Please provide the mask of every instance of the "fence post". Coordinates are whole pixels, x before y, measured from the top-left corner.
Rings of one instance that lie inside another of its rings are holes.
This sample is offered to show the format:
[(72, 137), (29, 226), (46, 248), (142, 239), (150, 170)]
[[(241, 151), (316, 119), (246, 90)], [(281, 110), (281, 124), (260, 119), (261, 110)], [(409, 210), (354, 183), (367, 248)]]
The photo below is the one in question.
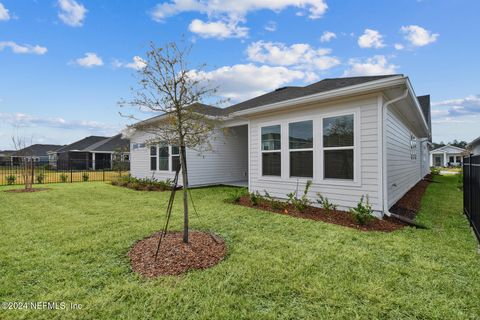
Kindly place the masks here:
[(105, 162), (102, 167), (103, 173), (103, 181), (105, 181)]
[(472, 202), (472, 162), (472, 155), (473, 154), (469, 153), (469, 166), (468, 185), (469, 189), (468, 194), (468, 203), (469, 220), (471, 227), (473, 223), (472, 218), (471, 204)]
[(73, 183), (73, 171), (72, 164), (72, 160), (70, 159), (69, 163), (70, 171), (71, 179), (71, 183)]

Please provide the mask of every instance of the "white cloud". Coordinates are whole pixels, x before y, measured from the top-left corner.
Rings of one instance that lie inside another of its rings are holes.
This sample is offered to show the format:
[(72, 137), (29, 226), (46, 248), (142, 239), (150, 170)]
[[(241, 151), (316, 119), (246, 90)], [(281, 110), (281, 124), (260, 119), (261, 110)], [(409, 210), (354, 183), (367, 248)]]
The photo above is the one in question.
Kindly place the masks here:
[(388, 63), (386, 57), (382, 55), (377, 55), (366, 59), (367, 60), (362, 61), (357, 59), (350, 59), (348, 63), (349, 67), (344, 73), (344, 76), (362, 76), (377, 75), (392, 74), (396, 73), (397, 66), (393, 64)]
[(358, 38), (358, 45), (362, 48), (381, 48), (385, 46), (383, 42), (383, 36), (376, 30), (369, 29), (365, 29), (364, 33)]
[(126, 63), (118, 60), (114, 60), (112, 64), (113, 67), (116, 68), (127, 68), (137, 70), (143, 69), (146, 65), (146, 61), (139, 56), (134, 56), (132, 60), (132, 62)]
[(405, 48), (403, 44), (399, 43), (395, 43), (394, 46), (396, 50), (403, 50)]
[(252, 64), (239, 64), (231, 66), (226, 66), (210, 71), (192, 72), (193, 77), (202, 80), (208, 80), (213, 87), (219, 87), (218, 95), (223, 97), (230, 98), (234, 101), (241, 101), (266, 93), (282, 86), (296, 80), (305, 80), (309, 74), (298, 70), (292, 70), (285, 67), (259, 66)]
[(271, 10), (277, 12), (288, 7), (294, 7), (308, 10), (309, 14), (309, 18), (314, 19), (320, 18), (326, 11), (328, 7), (325, 0), (174, 0), (158, 4), (152, 11), (152, 18), (157, 21), (162, 21), (169, 17), (183, 12), (194, 11), (213, 16), (227, 16), (235, 20), (243, 20), (249, 12), (260, 10)]
[(404, 35), (405, 33), (405, 38), (412, 46), (417, 47), (423, 46), (427, 45), (436, 41), (439, 35), (440, 34), (432, 34), (432, 32), (421, 27), (416, 25), (410, 25), (408, 26), (402, 26), (400, 30)]
[(480, 95), (470, 95), (463, 98), (440, 101), (431, 103), (434, 108), (432, 111), (432, 116), (439, 117), (449, 117), (451, 118), (465, 116), (480, 115)]
[(58, 0), (58, 4), (60, 8), (60, 12), (58, 14), (59, 18), (66, 24), (70, 26), (77, 27), (82, 26), (88, 11), (83, 5), (79, 3), (74, 0)]
[(70, 121), (60, 117), (45, 117), (21, 113), (0, 113), (1, 122), (9, 124), (13, 126), (26, 127), (40, 127), (59, 128), (75, 130), (76, 129), (82, 129), (91, 130), (97, 132), (111, 131), (116, 129), (116, 127), (112, 125), (96, 121), (86, 120), (80, 120)]
[(275, 21), (269, 21), (265, 26), (264, 28), (266, 31), (273, 32), (277, 30), (277, 25)]
[(325, 31), (320, 38), (320, 40), (323, 44), (323, 42), (328, 42), (332, 40), (333, 39), (337, 38), (337, 35), (334, 33), (329, 31)]
[(0, 4), (0, 21), (7, 21), (11, 19), (11, 17), (9, 13), (9, 11), (1, 2)]
[(282, 43), (266, 42), (260, 40), (249, 45), (246, 51), (249, 59), (251, 61), (273, 65), (286, 66), (292, 66), (296, 69), (307, 70), (311, 71), (318, 70), (323, 71), (331, 68), (341, 63), (339, 59), (329, 55), (331, 51), (330, 49), (320, 48), (316, 49), (311, 47), (309, 44), (299, 43), (288, 46)]
[(74, 63), (82, 67), (89, 68), (90, 68), (103, 65), (103, 60), (95, 53), (89, 52), (87, 53), (86, 53), (84, 57), (76, 59)]
[(0, 44), (0, 51), (4, 50), (6, 48), (10, 48), (14, 53), (21, 54), (33, 54), (42, 55), (46, 53), (48, 48), (37, 45), (34, 46), (30, 45), (20, 45), (12, 41), (1, 41)]
[(195, 33), (204, 38), (216, 38), (220, 39), (229, 38), (239, 38), (246, 37), (248, 33), (248, 28), (239, 26), (237, 22), (224, 22), (220, 21), (214, 22), (204, 22), (198, 19), (194, 19), (189, 26), (189, 30), (194, 33)]

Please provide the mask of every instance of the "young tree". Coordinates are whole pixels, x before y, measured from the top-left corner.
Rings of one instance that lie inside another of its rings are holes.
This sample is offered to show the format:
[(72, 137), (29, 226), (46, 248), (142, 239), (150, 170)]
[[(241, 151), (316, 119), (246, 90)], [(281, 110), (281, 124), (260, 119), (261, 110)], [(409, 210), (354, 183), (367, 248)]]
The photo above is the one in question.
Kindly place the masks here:
[(32, 143), (28, 143), (26, 138), (22, 138), (18, 134), (12, 136), (12, 142), (14, 147), (17, 151), (15, 155), (20, 158), (20, 166), (22, 174), (25, 187), (25, 190), (29, 190), (32, 189), (33, 182), (34, 178), (34, 161), (32, 152), (28, 148)]
[[(156, 112), (159, 116), (136, 124), (130, 127), (134, 130), (138, 129), (149, 134), (151, 138), (146, 143), (151, 146), (156, 144), (176, 146), (180, 148), (180, 162), (183, 185), (183, 196), (184, 218), (183, 242), (188, 244), (189, 238), (188, 175), (188, 169), (186, 155), (187, 148), (199, 151), (203, 151), (210, 148), (209, 140), (218, 124), (218, 119), (205, 115), (205, 112), (209, 107), (199, 103), (209, 97), (213, 97), (217, 90), (209, 85), (202, 76), (203, 65), (195, 69), (189, 69), (188, 58), (192, 46), (178, 45), (173, 42), (157, 48), (153, 42), (137, 74), (139, 78), (139, 88), (133, 90), (133, 98), (128, 101), (120, 101), (120, 107), (131, 106), (143, 111)], [(127, 117), (134, 118), (131, 114)]]

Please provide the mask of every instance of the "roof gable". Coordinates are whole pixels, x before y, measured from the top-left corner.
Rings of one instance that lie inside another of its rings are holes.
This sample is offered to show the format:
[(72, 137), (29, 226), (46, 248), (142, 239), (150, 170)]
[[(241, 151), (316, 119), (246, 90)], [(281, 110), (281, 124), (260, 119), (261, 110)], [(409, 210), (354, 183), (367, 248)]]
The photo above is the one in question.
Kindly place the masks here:
[(462, 153), (466, 151), (465, 149), (450, 145), (448, 145), (429, 151), (432, 153), (438, 152), (455, 153)]

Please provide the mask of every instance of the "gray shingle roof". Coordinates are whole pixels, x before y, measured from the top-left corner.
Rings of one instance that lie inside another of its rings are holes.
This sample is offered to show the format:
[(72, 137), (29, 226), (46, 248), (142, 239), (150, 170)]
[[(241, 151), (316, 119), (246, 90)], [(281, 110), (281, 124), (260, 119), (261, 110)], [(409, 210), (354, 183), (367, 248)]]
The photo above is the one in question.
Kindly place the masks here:
[(72, 151), (74, 150), (77, 151), (83, 150), (95, 144), (108, 138), (109, 137), (95, 136), (90, 136), (88, 137), (87, 137), (72, 143), (56, 150), (57, 153)]
[(122, 139), (122, 134), (118, 134), (118, 135), (112, 137), (104, 140), (96, 144), (91, 146), (88, 151), (99, 151), (112, 152), (120, 149), (123, 151), (129, 151), (130, 143), (131, 142), (127, 139)]
[(33, 156), (42, 157), (48, 156), (47, 152), (55, 149), (61, 146), (59, 145), (58, 145), (36, 144), (30, 146), (14, 152), (12, 156)]
[(430, 99), (430, 95), (425, 95), (421, 96), (417, 96), (417, 98), (421, 107), (422, 111), (423, 114), (426, 120), (430, 131), (431, 131), (431, 110)]

